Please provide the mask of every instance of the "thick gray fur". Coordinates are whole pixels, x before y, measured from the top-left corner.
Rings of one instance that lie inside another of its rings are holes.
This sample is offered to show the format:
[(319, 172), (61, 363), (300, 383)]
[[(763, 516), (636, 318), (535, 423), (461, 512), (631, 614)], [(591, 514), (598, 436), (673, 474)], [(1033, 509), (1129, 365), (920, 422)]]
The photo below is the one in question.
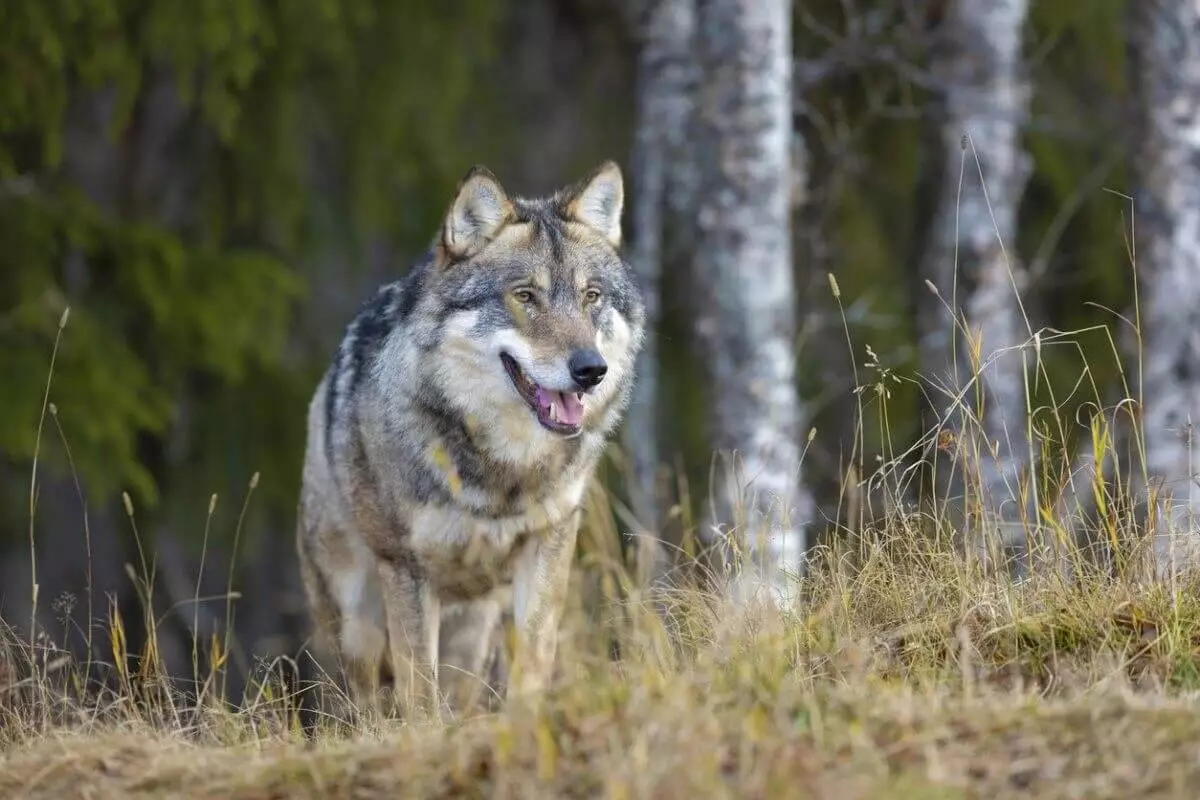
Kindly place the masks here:
[[(543, 199), (510, 198), (490, 171), (476, 167), (463, 179), (431, 249), (404, 279), (380, 288), (353, 319), (310, 405), (297, 537), (302, 573), (320, 644), (344, 669), (356, 701), (375, 704), (379, 686), (390, 674), (400, 712), (440, 712), (443, 693), (457, 706), (473, 703), (495, 643), (497, 622), (508, 605), (518, 637), (509, 691), (537, 694), (549, 681), (585, 488), (629, 401), (643, 330), (643, 306), (631, 270), (620, 254), (623, 183), (619, 167), (608, 161), (585, 180)], [(505, 352), (529, 379), (549, 390), (579, 390), (566, 363), (571, 354), (591, 348), (608, 364), (603, 380), (582, 396), (585, 413), (579, 432), (550, 431), (522, 396), (499, 356)]]

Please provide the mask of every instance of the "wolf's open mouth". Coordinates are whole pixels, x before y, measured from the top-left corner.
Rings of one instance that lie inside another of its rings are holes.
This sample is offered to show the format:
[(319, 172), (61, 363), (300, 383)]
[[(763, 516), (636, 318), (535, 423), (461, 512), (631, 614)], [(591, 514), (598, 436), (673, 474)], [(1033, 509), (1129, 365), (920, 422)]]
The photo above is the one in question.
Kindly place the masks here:
[(530, 379), (513, 358), (506, 353), (502, 353), (500, 357), (503, 365), (518, 393), (535, 413), (540, 424), (547, 429), (554, 432), (568, 435), (578, 433), (581, 428), (584, 411), (582, 392), (564, 392), (545, 389)]

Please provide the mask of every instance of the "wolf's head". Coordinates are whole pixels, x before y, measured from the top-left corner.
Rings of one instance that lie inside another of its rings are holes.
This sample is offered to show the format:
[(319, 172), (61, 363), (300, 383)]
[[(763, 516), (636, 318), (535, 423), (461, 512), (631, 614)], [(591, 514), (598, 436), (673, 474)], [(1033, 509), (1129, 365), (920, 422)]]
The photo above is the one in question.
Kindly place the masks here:
[(448, 398), (471, 418), (496, 430), (500, 436), (520, 440), (572, 437), (586, 430), (609, 431), (627, 402), (635, 357), (642, 340), (644, 309), (630, 269), (620, 256), (623, 179), (617, 164), (608, 161), (583, 180), (546, 198), (532, 200), (509, 196), (492, 173), (481, 167), (473, 168), (460, 183), (437, 238), (425, 288), (437, 297), (442, 309), (437, 380)]

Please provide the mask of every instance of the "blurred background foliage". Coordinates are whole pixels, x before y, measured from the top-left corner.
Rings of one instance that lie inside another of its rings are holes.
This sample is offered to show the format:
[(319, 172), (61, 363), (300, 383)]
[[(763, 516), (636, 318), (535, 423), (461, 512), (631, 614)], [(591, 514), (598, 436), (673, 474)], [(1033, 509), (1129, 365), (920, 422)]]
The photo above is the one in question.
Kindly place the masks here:
[[(424, 4), (308, 2), (143, 3), (84, 0), (5, 4), (0, 49), (8, 63), (0, 95), (0, 175), (7, 189), (3, 201), (5, 337), (0, 445), (14, 461), (32, 457), (51, 343), (64, 306), (75, 312), (61, 351), (54, 392), (65, 434), (93, 499), (128, 488), (142, 506), (157, 507), (173, 470), (202, 493), (259, 468), (281, 475), (296, 463), (303, 394), (319, 358), (288, 350), (289, 339), (305, 335), (305, 304), (323, 302), (306, 291), (316, 270), (355, 270), (364, 238), (382, 235), (411, 246), (433, 226), (444, 185), (479, 148), (471, 144), (463, 114), (489, 55), (497, 9), (487, 0)], [(270, 480), (269, 501), (283, 503), (288, 489)], [(61, 468), (55, 448), (47, 448), (48, 463)], [(336, 261), (320, 258), (331, 250), (345, 255)]]

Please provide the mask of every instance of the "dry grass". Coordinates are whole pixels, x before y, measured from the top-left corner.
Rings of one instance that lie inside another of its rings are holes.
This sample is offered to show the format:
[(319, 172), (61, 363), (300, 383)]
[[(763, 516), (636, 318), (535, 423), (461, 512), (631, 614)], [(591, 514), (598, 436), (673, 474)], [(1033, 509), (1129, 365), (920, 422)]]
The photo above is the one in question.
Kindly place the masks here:
[(69, 733), (43, 739), (6, 757), (0, 787), (5, 797), (449, 797), (454, 796), (943, 798), (976, 796), (1105, 797), (1194, 797), (1200, 776), (1195, 754), (1200, 718), (1190, 703), (1127, 698), (1031, 702), (918, 696), (898, 689), (810, 694), (783, 692), (767, 706), (712, 696), (687, 683), (632, 692), (640, 707), (593, 698), (537, 719), (500, 717), (452, 730), (328, 740), (312, 745), (274, 740), (234, 746), (199, 745), (149, 731), (115, 730), (100, 736)]
[[(269, 683), (238, 710), (214, 701), (188, 704), (162, 688), (153, 675), (131, 676), (102, 697), (81, 701), (71, 669), (11, 648), (0, 708), (0, 797), (373, 797), (486, 796), (675, 797), (1184, 797), (1200, 793), (1200, 715), (1191, 694), (1200, 681), (1200, 586), (1184, 586), (1174, 595), (1162, 584), (1093, 575), (1068, 581), (1051, 572), (1016, 583), (985, 574), (950, 548), (881, 538), (825, 558), (807, 577), (803, 614), (726, 607), (698, 589), (667, 597), (665, 619), (627, 591), (621, 600), (583, 602), (617, 574), (580, 569), (556, 687), (540, 709), (513, 707), (437, 726), (324, 718), (310, 737), (297, 726), (290, 700)], [(617, 637), (623, 657), (611, 660), (602, 633)]]

